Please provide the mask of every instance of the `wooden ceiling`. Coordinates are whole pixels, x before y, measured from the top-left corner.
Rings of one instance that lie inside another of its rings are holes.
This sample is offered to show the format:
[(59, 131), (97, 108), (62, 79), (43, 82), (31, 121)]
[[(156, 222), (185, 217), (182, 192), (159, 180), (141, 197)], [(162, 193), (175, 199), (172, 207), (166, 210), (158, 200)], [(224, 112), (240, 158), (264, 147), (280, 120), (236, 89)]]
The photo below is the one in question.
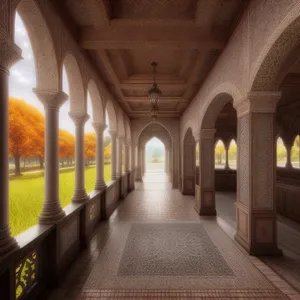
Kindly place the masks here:
[(157, 82), (163, 94), (159, 103), (159, 117), (179, 117), (196, 94), (226, 44), (249, 0), (83, 0), (79, 1), (71, 0), (55, 0), (55, 6), (83, 49), (85, 49), (112, 93), (131, 118), (144, 118), (149, 116), (149, 101), (147, 95), (153, 81), (151, 62), (155, 60), (158, 64), (157, 71)]

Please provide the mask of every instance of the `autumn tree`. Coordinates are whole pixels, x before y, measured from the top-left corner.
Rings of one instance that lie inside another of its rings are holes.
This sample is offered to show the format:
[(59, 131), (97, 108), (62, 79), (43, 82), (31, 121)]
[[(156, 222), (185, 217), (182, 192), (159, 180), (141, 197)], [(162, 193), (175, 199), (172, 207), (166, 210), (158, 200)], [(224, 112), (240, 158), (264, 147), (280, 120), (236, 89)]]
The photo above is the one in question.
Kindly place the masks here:
[(75, 144), (75, 139), (73, 135), (69, 132), (66, 130), (59, 129), (59, 156), (62, 160), (62, 165), (63, 165), (65, 160), (68, 159), (72, 158), (74, 156)]
[(225, 148), (223, 142), (219, 140), (216, 145), (215, 150), (215, 159), (217, 164), (222, 164), (222, 162), (225, 157)]
[(43, 158), (44, 154), (44, 116), (33, 106), (25, 102), (24, 100), (15, 98), (9, 98), (9, 151), (12, 158), (13, 156), (15, 163), (15, 175), (20, 175), (21, 171), (20, 166), (20, 162), (21, 158), (38, 156)]
[(104, 149), (104, 157), (105, 161), (110, 161), (111, 157), (111, 144), (109, 144), (105, 146)]
[(89, 132), (84, 135), (84, 154), (88, 164), (90, 164), (91, 160), (94, 160), (96, 155), (96, 136), (95, 132)]

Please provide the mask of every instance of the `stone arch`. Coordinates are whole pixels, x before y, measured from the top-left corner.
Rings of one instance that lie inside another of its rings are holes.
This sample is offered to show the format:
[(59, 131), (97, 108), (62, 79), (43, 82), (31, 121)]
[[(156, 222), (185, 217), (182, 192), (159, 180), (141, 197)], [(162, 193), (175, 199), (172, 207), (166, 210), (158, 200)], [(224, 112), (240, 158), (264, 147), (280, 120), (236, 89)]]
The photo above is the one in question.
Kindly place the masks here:
[(200, 109), (199, 115), (199, 119), (200, 129), (214, 128), (214, 125), (210, 128), (211, 124), (215, 124), (216, 119), (222, 109), (228, 102), (233, 101), (233, 103), (239, 101), (242, 97), (242, 95), (235, 85), (227, 82), (220, 85), (213, 90), (207, 98), (206, 102)]
[(92, 79), (90, 79), (88, 83), (88, 87), (87, 90), (90, 94), (91, 101), (93, 114), (92, 119), (93, 122), (103, 124), (105, 123), (105, 118), (104, 111), (103, 107), (104, 107), (101, 95), (100, 94), (99, 90), (94, 80)]
[(105, 109), (106, 109), (109, 120), (110, 128), (108, 129), (113, 130), (117, 130), (117, 121), (115, 109), (113, 104), (111, 100), (109, 99), (106, 103)]
[(138, 144), (142, 149), (148, 141), (152, 138), (155, 137), (161, 140), (164, 144), (166, 148), (166, 149), (170, 149), (172, 146), (172, 139), (170, 134), (166, 128), (159, 123), (150, 123), (143, 129), (139, 136), (138, 140)]
[(229, 94), (225, 92), (221, 92), (214, 97), (207, 108), (202, 120), (200, 127), (200, 129), (208, 129), (215, 128), (215, 123), (218, 116), (220, 112), (223, 108), (228, 102), (233, 101), (233, 97)]
[(35, 1), (31, 0), (21, 0), (17, 6), (15, 12), (19, 13), (23, 21), (27, 31), (34, 55), (36, 74), (36, 89), (42, 91), (58, 92), (61, 88), (61, 75), (59, 72), (57, 56), (51, 33), (44, 17)]
[(80, 117), (86, 114), (86, 94), (84, 88), (83, 81), (80, 69), (78, 64), (75, 58), (71, 53), (67, 53), (63, 61), (62, 68), (65, 67), (69, 84), (69, 89), (70, 109), (70, 113), (74, 116)]
[(266, 42), (264, 47), (259, 56), (251, 73), (250, 84), (250, 91), (270, 91), (277, 90), (279, 86), (280, 73), (284, 65), (288, 58), (299, 45), (300, 43), (300, 17), (299, 13), (300, 9), (300, 4), (298, 4), (289, 14), (286, 18), (285, 17)]
[(121, 109), (119, 109), (118, 114), (117, 122), (118, 134), (119, 135), (125, 138), (126, 138), (125, 126), (124, 113)]
[(125, 116), (125, 121), (124, 119), (125, 123), (125, 136), (128, 141), (131, 141), (131, 133), (130, 122), (127, 116)]
[(182, 193), (185, 195), (195, 195), (195, 167), (196, 163), (195, 152), (196, 143), (194, 137), (191, 127), (189, 127), (186, 131), (183, 140), (183, 151), (182, 153), (183, 157), (182, 188)]

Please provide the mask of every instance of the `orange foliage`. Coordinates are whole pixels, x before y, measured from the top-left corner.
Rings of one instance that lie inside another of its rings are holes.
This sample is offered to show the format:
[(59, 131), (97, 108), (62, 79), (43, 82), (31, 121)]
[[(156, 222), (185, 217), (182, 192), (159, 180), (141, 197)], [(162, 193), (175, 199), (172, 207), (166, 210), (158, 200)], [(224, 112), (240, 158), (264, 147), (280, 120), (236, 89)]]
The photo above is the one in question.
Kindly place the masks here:
[(72, 157), (74, 156), (75, 146), (75, 138), (71, 133), (66, 130), (61, 130), (60, 128), (59, 133), (59, 154), (60, 158), (67, 158)]
[(86, 159), (89, 158), (95, 158), (96, 154), (96, 133), (92, 132), (91, 132), (84, 134), (84, 154)]
[(44, 117), (40, 111), (31, 105), (27, 104), (24, 100), (13, 98), (9, 98), (9, 152), (12, 157), (32, 157), (37, 156), (44, 157)]
[(111, 157), (111, 144), (109, 144), (105, 146), (104, 149), (104, 158), (105, 160), (109, 160)]

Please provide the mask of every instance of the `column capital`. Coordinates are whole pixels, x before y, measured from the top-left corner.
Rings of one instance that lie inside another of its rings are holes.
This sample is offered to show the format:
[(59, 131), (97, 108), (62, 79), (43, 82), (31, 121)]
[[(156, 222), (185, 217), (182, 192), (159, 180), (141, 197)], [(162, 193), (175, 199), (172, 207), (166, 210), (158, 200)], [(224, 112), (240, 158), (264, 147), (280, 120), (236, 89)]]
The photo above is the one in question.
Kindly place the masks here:
[(198, 138), (203, 140), (204, 138), (205, 140), (214, 139), (215, 137), (216, 129), (201, 129), (200, 132), (200, 138)]
[(277, 91), (253, 91), (255, 92), (248, 93), (246, 97), (242, 98), (234, 103), (234, 106), (237, 111), (237, 117), (241, 117), (250, 113), (250, 112), (255, 113), (275, 113), (276, 111), (277, 104), (281, 97), (281, 92)]
[(124, 141), (125, 146), (131, 146), (131, 140), (129, 139), (125, 139), (125, 143)]
[(73, 121), (76, 127), (84, 126), (84, 125), (90, 117), (88, 114), (82, 115), (83, 116), (78, 116), (74, 114), (71, 112), (69, 112), (69, 115), (70, 117)]
[(110, 136), (116, 138), (118, 133), (118, 131), (114, 129), (110, 130), (109, 131)]
[(118, 135), (118, 139), (120, 142), (124, 142), (125, 141), (125, 137), (122, 135)]
[(195, 133), (193, 133), (194, 138), (196, 143), (200, 140), (200, 132), (199, 131)]
[(68, 95), (62, 91), (51, 91), (45, 90), (33, 89), (33, 91), (36, 95), (40, 101), (44, 106), (45, 110), (49, 109), (54, 110), (59, 110), (62, 105), (68, 100)]
[(14, 42), (9, 36), (5, 36), (0, 38), (0, 69), (3, 69), (8, 72), (11, 67), (17, 62), (22, 59), (22, 51)]
[(97, 123), (93, 122), (92, 125), (96, 132), (96, 133), (100, 134), (98, 133), (103, 133), (104, 131), (107, 127), (107, 125), (102, 123)]

